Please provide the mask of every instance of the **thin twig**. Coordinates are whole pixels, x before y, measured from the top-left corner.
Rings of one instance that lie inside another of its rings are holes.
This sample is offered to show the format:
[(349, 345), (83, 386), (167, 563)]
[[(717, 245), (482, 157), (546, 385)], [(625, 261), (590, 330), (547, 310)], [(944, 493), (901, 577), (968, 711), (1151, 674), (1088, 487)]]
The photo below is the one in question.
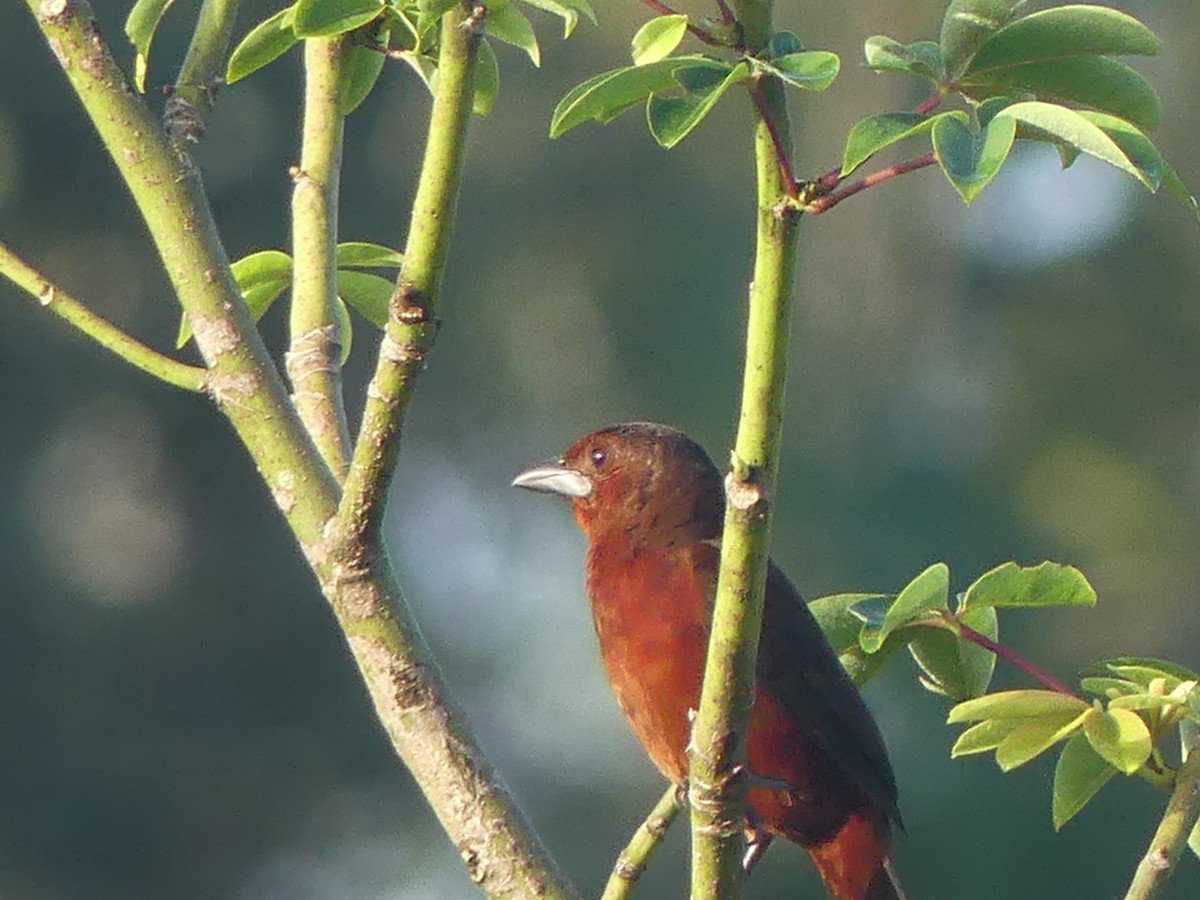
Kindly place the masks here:
[(943, 95), (940, 91), (936, 91), (928, 97), (914, 108), (914, 113), (921, 116), (926, 116), (940, 105), (943, 99)]
[(95, 313), (52, 283), (44, 276), (20, 258), (6, 245), (0, 243), (0, 273), (35, 298), (42, 307), (54, 313), (102, 346), (132, 365), (168, 384), (191, 391), (203, 392), (207, 382), (207, 370), (177, 361), (147, 346)]
[(846, 199), (866, 189), (883, 183), (904, 174), (935, 164), (937, 160), (936, 154), (931, 152), (920, 157), (887, 167), (845, 187), (816, 198), (807, 203), (803, 209), (811, 215), (818, 215), (827, 211)]
[(1079, 697), (1078, 693), (1037, 665), (1021, 656), (1016, 652), (957, 620), (953, 620), (952, 629), (958, 633), (961, 638), (987, 650), (1037, 681), (1050, 690), (1072, 696)]
[(661, 843), (668, 829), (675, 819), (683, 805), (679, 786), (671, 785), (658, 801), (650, 813), (638, 828), (630, 842), (621, 853), (606, 884), (601, 900), (625, 900), (644, 871), (652, 854)]
[(1153, 900), (1161, 896), (1200, 817), (1200, 746), (1193, 746), (1185, 762), (1176, 773), (1174, 787), (1163, 816), (1146, 852), (1139, 864), (1124, 900)]

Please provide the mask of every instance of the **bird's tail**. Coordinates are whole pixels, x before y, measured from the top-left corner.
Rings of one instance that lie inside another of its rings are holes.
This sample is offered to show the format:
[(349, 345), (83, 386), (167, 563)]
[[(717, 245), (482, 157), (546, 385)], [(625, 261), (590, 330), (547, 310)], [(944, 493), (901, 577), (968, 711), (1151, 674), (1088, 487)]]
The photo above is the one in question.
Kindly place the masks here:
[(875, 817), (852, 813), (837, 834), (827, 842), (805, 847), (812, 857), (833, 900), (907, 900), (896, 876), (889, 857), (890, 837), (887, 827)]

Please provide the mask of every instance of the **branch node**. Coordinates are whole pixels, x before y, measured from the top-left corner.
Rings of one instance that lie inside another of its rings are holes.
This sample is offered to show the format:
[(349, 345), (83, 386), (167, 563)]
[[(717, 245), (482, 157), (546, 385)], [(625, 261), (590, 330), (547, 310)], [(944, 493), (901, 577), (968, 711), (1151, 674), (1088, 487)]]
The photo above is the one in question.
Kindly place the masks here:
[(473, 35), (478, 35), (482, 33), (486, 22), (488, 11), (487, 6), (482, 3), (476, 3), (471, 6), (470, 13), (460, 26), (463, 30), (469, 32)]
[(170, 85), (164, 85), (163, 90), (166, 100), (163, 116), (164, 126), (171, 144), (179, 153), (185, 148), (187, 143), (198, 143), (205, 135), (205, 125), (199, 111)]
[(760, 467), (750, 467), (749, 471), (744, 475), (731, 471), (725, 478), (725, 492), (731, 508), (739, 512), (748, 520), (763, 518), (769, 513), (770, 500), (762, 480), (762, 471)]
[(49, 23), (53, 23), (63, 18), (67, 15), (70, 5), (70, 0), (42, 0), (38, 8), (38, 13), (40, 18)]

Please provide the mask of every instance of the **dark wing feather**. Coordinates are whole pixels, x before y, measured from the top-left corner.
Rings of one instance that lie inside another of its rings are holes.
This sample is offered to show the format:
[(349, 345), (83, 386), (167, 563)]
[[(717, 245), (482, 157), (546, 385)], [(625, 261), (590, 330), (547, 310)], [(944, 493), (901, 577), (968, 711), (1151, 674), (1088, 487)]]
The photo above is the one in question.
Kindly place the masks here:
[(833, 759), (841, 765), (851, 780), (889, 819), (902, 828), (894, 776), (881, 734), (858, 691), (825, 638), (804, 601), (783, 572), (772, 561), (768, 571), (762, 631), (760, 640), (757, 673), (760, 685), (785, 706)]

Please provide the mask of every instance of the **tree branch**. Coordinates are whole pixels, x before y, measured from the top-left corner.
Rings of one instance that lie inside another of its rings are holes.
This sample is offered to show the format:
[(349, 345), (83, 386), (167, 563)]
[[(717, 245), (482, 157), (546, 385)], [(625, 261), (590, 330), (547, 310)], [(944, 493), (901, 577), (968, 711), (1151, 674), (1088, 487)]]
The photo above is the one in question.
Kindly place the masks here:
[[(864, 190), (878, 185), (904, 174), (935, 164), (937, 160), (936, 154), (931, 152), (920, 157), (887, 167), (845, 187), (820, 196), (804, 204), (804, 211), (811, 215), (818, 215), (827, 211), (846, 199)], [(823, 181), (828, 176), (821, 176)]]
[(456, 7), (443, 17), (436, 93), (432, 108), (424, 162), (413, 207), (401, 274), (390, 302), (389, 319), (380, 349), (376, 370), (368, 388), (362, 422), (338, 514), (339, 528), (344, 538), (376, 535), (383, 518), (388, 490), (398, 457), (400, 436), (413, 388), (437, 334), (436, 310), (453, 227), (465, 153), (466, 136), (473, 98), (473, 77), (482, 23), (464, 9)]
[[(689, 794), (693, 840), (691, 888), (693, 899), (738, 897), (744, 878), (742, 863), (745, 791), (745, 739), (753, 693), (770, 532), (770, 515), (780, 448), (792, 287), (799, 215), (792, 203), (779, 160), (790, 157), (789, 122), (782, 84), (775, 76), (761, 79), (762, 109), (755, 133), (757, 188), (757, 235), (754, 273), (750, 291), (741, 411), (732, 469), (726, 480), (727, 503), (719, 576), (701, 701), (689, 750)], [(737, 0), (735, 8), (748, 48), (764, 45), (771, 31), (770, 4), (756, 0)]]
[(621, 853), (606, 884), (601, 900), (625, 900), (632, 892), (634, 886), (644, 871), (652, 854), (661, 843), (668, 829), (678, 815), (682, 805), (679, 786), (671, 785), (658, 801), (652, 811), (638, 828), (630, 842)]
[(177, 361), (147, 346), (93, 312), (84, 305), (71, 297), (22, 260), (7, 246), (0, 242), (0, 272), (36, 299), (42, 307), (54, 313), (102, 346), (135, 367), (173, 386), (196, 392), (204, 392), (207, 380), (207, 370)]
[(300, 166), (292, 171), (294, 184), (292, 201), (293, 261), (292, 301), (290, 317), (291, 345), (285, 359), (295, 407), (325, 461), (339, 481), (344, 479), (349, 462), (350, 440), (344, 405), (339, 347), (348, 336), (338, 336), (334, 305), (338, 302), (335, 258), (338, 229), (338, 206), (344, 125), (339, 96), (345, 56), (345, 39), (341, 36), (327, 39), (311, 39), (304, 41), (305, 93)]
[(1024, 658), (1014, 651), (950, 616), (948, 620), (952, 623), (951, 627), (962, 639), (980, 646), (1024, 673), (1050, 690), (1072, 696), (1079, 697), (1078, 693), (1061, 681), (1031, 661)]
[(203, 134), (204, 122), (211, 113), (216, 92), (222, 83), (234, 24), (241, 0), (203, 0), (189, 47), (174, 86), (172, 97), (168, 99), (167, 118), (167, 129), (174, 134), (179, 128), (172, 125), (172, 116), (179, 117), (181, 127), (185, 118), (191, 130), (185, 133), (192, 140), (198, 140)]
[(1192, 746), (1186, 760), (1176, 774), (1174, 787), (1163, 816), (1146, 852), (1139, 864), (1124, 900), (1153, 900), (1161, 896), (1189, 839), (1190, 834), (1200, 819), (1200, 746)]

